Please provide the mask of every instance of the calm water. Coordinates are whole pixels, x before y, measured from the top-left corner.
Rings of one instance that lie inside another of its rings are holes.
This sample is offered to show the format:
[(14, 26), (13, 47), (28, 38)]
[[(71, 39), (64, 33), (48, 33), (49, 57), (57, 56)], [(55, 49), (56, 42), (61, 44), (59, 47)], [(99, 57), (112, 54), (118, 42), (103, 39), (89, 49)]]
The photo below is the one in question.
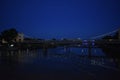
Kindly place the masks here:
[(45, 50), (41, 49), (29, 50), (30, 49), (25, 50), (11, 51), (0, 51), (0, 80), (7, 80), (5, 79), (12, 80), (120, 80), (120, 76), (119, 59), (108, 58), (103, 51), (99, 48), (95, 48), (91, 50), (91, 57), (88, 57), (89, 52), (87, 48), (69, 48), (60, 47), (56, 48), (53, 48)]

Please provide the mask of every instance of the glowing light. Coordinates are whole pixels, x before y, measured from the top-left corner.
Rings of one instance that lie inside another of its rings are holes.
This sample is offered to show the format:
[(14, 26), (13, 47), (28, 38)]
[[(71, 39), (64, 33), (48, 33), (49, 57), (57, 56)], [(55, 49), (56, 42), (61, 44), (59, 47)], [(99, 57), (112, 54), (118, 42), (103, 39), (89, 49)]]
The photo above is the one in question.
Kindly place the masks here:
[(11, 44), (10, 47), (13, 47), (15, 45)]

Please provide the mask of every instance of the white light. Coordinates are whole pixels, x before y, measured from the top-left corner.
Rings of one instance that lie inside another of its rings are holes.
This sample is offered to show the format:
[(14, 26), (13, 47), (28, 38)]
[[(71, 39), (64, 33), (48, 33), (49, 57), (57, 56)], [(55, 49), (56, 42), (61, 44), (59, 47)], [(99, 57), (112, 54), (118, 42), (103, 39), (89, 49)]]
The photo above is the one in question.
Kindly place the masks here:
[(15, 45), (12, 44), (9, 46), (13, 47)]

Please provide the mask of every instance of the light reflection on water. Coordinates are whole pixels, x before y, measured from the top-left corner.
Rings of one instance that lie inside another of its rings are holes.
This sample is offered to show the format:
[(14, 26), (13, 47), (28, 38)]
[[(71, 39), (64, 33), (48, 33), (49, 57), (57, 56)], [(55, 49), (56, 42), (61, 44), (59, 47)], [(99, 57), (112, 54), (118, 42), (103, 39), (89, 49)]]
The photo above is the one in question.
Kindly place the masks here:
[[(81, 71), (83, 72), (91, 75), (91, 73), (98, 74), (98, 73), (100, 74), (104, 73), (104, 69), (109, 70), (108, 72), (110, 72), (110, 70), (117, 71), (115, 70), (119, 71), (119, 69), (115, 66), (117, 65), (114, 60), (113, 58), (107, 58), (104, 53), (100, 48), (95, 48), (91, 50), (91, 57), (88, 56), (88, 49), (86, 48), (69, 48), (65, 49), (64, 47), (59, 47), (57, 48), (53, 48), (45, 50), (41, 49), (36, 49), (32, 50), (26, 49), (27, 50), (10, 51), (0, 51), (0, 65), (3, 66), (7, 65), (7, 68), (9, 65), (9, 67), (17, 66), (16, 68), (18, 72), (34, 73), (38, 72), (37, 73), (41, 74), (50, 72), (63, 71), (70, 72), (68, 71), (75, 73), (79, 73)], [(4, 69), (4, 67), (0, 67), (0, 69)], [(100, 76), (101, 75), (97, 76), (100, 77)]]
[(91, 53), (91, 55), (95, 57), (88, 58), (88, 49), (86, 48), (70, 48), (66, 50), (62, 47), (58, 47), (60, 48), (55, 48), (47, 49), (47, 52), (44, 52), (43, 49), (39, 49), (31, 50), (27, 49), (27, 50), (9, 51), (6, 51), (0, 52), (0, 57), (6, 58), (10, 58), (10, 57), (18, 61), (19, 62), (24, 62), (22, 63), (26, 62), (29, 63), (27, 62), (31, 62), (35, 63), (35, 61), (38, 61), (42, 59), (48, 59), (48, 58), (52, 60), (52, 59), (55, 60), (60, 59), (64, 61), (65, 63), (65, 60), (68, 60), (69, 63), (69, 60), (73, 60), (73, 62), (77, 62), (78, 61), (84, 63), (84, 62), (88, 64), (94, 65), (98, 64), (99, 66), (99, 64), (106, 65), (115, 65), (114, 60), (111, 58), (107, 58), (100, 48), (96, 48), (91, 50), (92, 55)]

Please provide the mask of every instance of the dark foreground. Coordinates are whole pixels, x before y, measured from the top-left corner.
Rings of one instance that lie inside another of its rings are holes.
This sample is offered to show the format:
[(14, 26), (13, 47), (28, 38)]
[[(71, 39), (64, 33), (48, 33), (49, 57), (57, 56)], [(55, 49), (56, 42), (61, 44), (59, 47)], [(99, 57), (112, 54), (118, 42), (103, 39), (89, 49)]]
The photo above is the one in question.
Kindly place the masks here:
[[(74, 54), (71, 50), (71, 52), (62, 52), (58, 53), (57, 50), (49, 50), (49, 52), (45, 53), (41, 52), (43, 51), (39, 49), (37, 50), (22, 50), (14, 52), (15, 51), (8, 51), (10, 52), (4, 51), (0, 51), (0, 80), (120, 80), (120, 69), (114, 61), (114, 59), (105, 57), (106, 56), (93, 57), (89, 58), (86, 55), (82, 56), (78, 54)], [(77, 52), (79, 52), (78, 50)]]

